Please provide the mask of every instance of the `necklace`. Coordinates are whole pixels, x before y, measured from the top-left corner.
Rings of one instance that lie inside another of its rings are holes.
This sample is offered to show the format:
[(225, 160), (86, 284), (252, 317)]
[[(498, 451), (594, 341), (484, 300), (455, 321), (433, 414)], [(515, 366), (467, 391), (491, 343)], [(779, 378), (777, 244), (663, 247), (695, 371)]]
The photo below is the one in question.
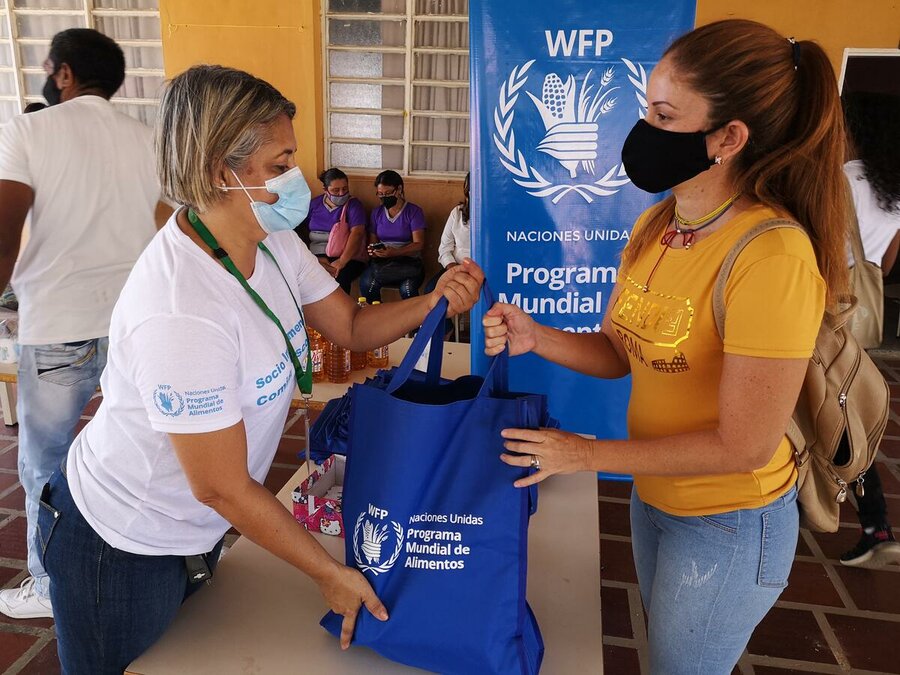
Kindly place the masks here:
[(740, 196), (740, 193), (736, 193), (724, 203), (708, 214), (698, 219), (690, 221), (683, 219), (678, 212), (676, 204), (673, 222), (674, 230), (665, 234), (661, 240), (669, 248), (676, 235), (682, 235), (682, 244), (684, 248), (690, 250), (694, 242), (696, 232), (700, 231), (710, 226), (720, 219), (731, 207)]
[[(662, 252), (650, 272), (642, 289), (645, 293), (649, 291), (649, 283), (661, 263), (666, 251), (671, 247), (675, 237), (679, 235), (682, 236), (682, 245), (686, 250), (690, 250), (694, 244), (695, 233), (710, 226), (721, 218), (734, 204), (740, 196), (740, 193), (735, 193), (724, 203), (708, 214), (698, 219), (691, 221), (683, 219), (678, 212), (676, 204), (672, 225), (674, 229), (666, 231), (661, 238)], [(683, 228), (683, 225), (696, 226)]]
[(737, 192), (722, 204), (709, 213), (694, 220), (687, 220), (681, 216), (676, 205), (674, 219), (677, 226), (685, 226), (688, 228), (696, 227), (697, 231), (705, 227), (727, 211), (740, 196), (741, 192)]

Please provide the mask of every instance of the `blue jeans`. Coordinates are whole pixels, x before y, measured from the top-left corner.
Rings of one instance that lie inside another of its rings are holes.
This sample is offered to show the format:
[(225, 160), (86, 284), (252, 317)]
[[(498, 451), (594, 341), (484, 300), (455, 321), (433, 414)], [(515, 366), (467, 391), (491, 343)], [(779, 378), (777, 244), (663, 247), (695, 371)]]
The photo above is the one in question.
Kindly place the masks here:
[(787, 585), (799, 533), (799, 517), (795, 487), (787, 493), (764, 507), (696, 517), (673, 516), (642, 502), (635, 489), (632, 493), (631, 514), (633, 553), (643, 602), (648, 614), (648, 633), (651, 673), (670, 675), (730, 675), (754, 630)]
[(421, 259), (410, 257), (395, 257), (397, 258), (379, 259), (372, 260), (362, 273), (359, 282), (361, 294), (365, 296), (369, 304), (375, 301), (381, 301), (381, 289), (385, 286), (398, 288), (402, 299), (406, 299), (417, 296), (424, 277), (424, 268)]
[[(59, 656), (65, 675), (120, 675), (131, 662), (157, 641), (175, 617), (184, 600), (206, 584), (188, 582), (184, 556), (148, 556), (129, 553), (109, 546), (87, 523), (73, 501), (65, 475), (58, 470), (50, 480), (40, 501), (37, 543), (51, 581), (51, 600), (53, 605)], [(207, 556), (210, 570), (214, 570), (223, 543), (222, 539)]]
[(18, 464), (19, 476), (25, 492), (27, 532), (28, 570), (36, 580), (35, 591), (44, 598), (49, 596), (48, 580), (35, 545), (35, 533), (38, 511), (38, 501), (43, 487), (65, 458), (74, 439), (76, 425), (86, 405), (96, 390), (107, 359), (108, 338), (103, 337), (72, 343), (41, 345), (22, 345), (18, 367), (18, 390), (17, 413), (19, 425), (19, 445)]

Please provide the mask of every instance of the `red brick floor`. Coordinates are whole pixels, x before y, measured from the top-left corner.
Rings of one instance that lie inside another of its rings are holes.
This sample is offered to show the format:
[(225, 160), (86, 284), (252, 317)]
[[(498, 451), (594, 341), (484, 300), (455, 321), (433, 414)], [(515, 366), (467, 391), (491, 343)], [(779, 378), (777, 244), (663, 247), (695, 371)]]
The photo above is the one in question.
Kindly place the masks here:
[[(859, 533), (853, 507), (848, 504), (842, 511), (841, 531), (830, 536), (802, 531), (790, 585), (754, 635), (734, 674), (744, 675), (779, 675), (791, 673), (821, 673), (863, 675), (900, 672), (900, 566), (879, 570), (850, 569), (839, 565), (838, 556), (856, 543)], [(605, 672), (615, 675), (647, 673), (645, 620), (631, 557), (628, 511), (630, 484), (600, 482), (601, 589)], [(24, 520), (21, 489), (16, 476), (17, 428), (0, 426), (0, 588), (14, 587), (25, 577)], [(52, 620), (14, 621), (0, 616), (0, 673), (52, 675), (59, 672)], [(892, 387), (892, 426), (883, 442), (879, 466), (894, 519), (900, 522), (900, 428), (900, 361), (877, 361)], [(303, 447), (303, 425), (299, 413), (292, 413), (265, 485), (276, 491), (299, 465), (296, 452)], [(85, 411), (85, 422), (95, 411), (101, 399), (96, 397)]]
[[(774, 675), (792, 673), (846, 673), (866, 675), (877, 673), (900, 673), (900, 583), (900, 566), (872, 570), (843, 567), (838, 557), (856, 543), (860, 534), (853, 506), (848, 502), (842, 509), (840, 530), (833, 535), (802, 531), (788, 588), (756, 631), (733, 674), (738, 675)], [(645, 618), (631, 557), (628, 512), (630, 484), (601, 482), (599, 488), (600, 513), (601, 587), (605, 672), (615, 674), (648, 673)], [(877, 461), (888, 499), (888, 507), (895, 524), (900, 523), (900, 360), (875, 359), (891, 386), (892, 398), (891, 420)], [(900, 528), (894, 528), (895, 534), (900, 538)]]

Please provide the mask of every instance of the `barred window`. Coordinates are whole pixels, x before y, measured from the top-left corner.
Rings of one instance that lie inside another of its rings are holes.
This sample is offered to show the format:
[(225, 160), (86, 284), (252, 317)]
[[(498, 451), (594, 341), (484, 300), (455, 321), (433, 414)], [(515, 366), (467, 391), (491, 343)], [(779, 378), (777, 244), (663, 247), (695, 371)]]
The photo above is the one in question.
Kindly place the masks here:
[(163, 60), (158, 0), (0, 0), (0, 125), (21, 111), (30, 102), (43, 102), (42, 89), (47, 77), (43, 67), (53, 35), (62, 30), (81, 27), (93, 28), (115, 39), (124, 51), (126, 64), (125, 82), (112, 100), (119, 109), (152, 126), (158, 106), (158, 92), (164, 80)]
[(368, 173), (390, 168), (406, 174), (464, 174), (469, 168), (469, 75), (468, 0), (323, 0), (325, 87), (326, 164)]

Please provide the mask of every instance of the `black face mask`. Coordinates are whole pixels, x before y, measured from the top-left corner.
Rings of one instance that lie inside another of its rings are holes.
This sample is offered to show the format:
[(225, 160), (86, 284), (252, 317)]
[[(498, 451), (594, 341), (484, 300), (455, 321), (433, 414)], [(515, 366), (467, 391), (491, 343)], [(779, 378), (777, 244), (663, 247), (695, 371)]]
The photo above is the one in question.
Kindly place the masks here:
[(44, 85), (42, 90), (42, 94), (49, 106), (58, 105), (61, 101), (61, 91), (54, 81), (53, 76), (48, 76), (47, 80)]
[(622, 160), (626, 173), (634, 185), (648, 193), (659, 193), (670, 189), (688, 180), (709, 169), (715, 162), (708, 157), (705, 139), (708, 134), (715, 130), (695, 132), (675, 132), (654, 127), (642, 119), (637, 122), (626, 139), (622, 151)]
[(389, 196), (380, 197), (380, 200), (383, 206), (388, 209), (393, 208), (397, 204), (398, 200), (397, 195), (391, 195)]

